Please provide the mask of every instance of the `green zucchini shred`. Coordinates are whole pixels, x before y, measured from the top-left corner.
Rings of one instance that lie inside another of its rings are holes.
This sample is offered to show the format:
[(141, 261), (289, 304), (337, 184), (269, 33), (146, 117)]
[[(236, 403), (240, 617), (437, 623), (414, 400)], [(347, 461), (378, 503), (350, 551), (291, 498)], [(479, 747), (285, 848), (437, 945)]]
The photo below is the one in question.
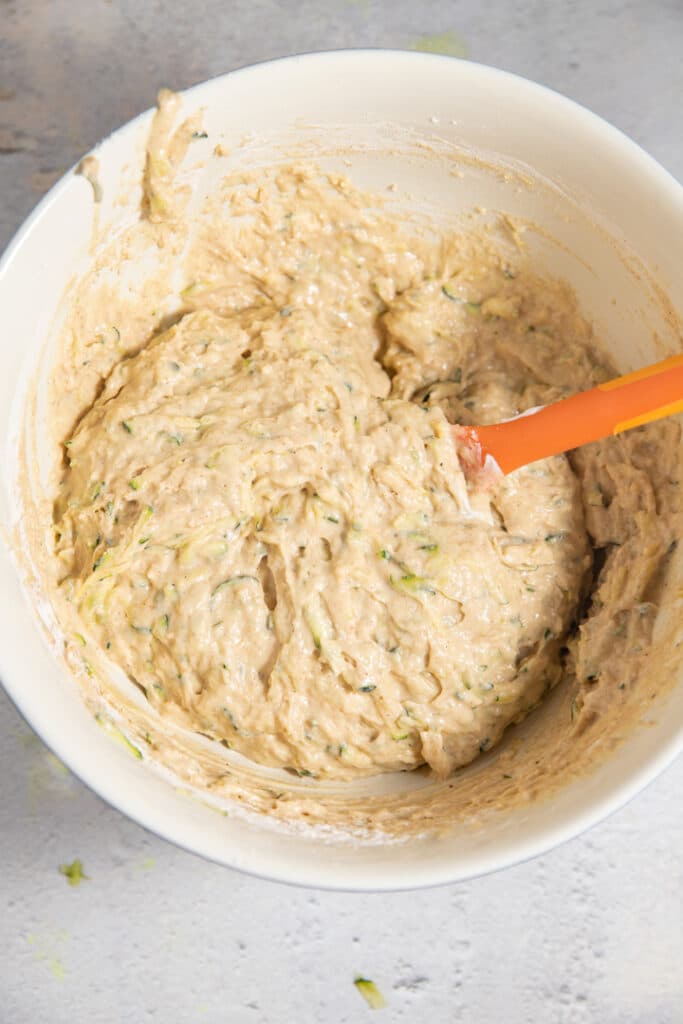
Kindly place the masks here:
[(80, 859), (76, 859), (69, 864), (59, 864), (59, 871), (66, 879), (69, 885), (73, 887), (79, 885), (81, 881), (90, 879), (84, 872), (82, 863)]
[(100, 727), (121, 745), (129, 751), (137, 759), (142, 760), (143, 756), (141, 751), (135, 746), (113, 722), (100, 713), (96, 713), (94, 717)]
[(357, 977), (354, 981), (355, 986), (370, 1008), (374, 1010), (385, 1008), (387, 1004), (383, 995), (374, 982), (363, 977)]
[(260, 583), (256, 576), (249, 574), (239, 574), (228, 578), (217, 585), (212, 592), (211, 597), (212, 597), (229, 587), (235, 586), (242, 582), (252, 581), (253, 582)]

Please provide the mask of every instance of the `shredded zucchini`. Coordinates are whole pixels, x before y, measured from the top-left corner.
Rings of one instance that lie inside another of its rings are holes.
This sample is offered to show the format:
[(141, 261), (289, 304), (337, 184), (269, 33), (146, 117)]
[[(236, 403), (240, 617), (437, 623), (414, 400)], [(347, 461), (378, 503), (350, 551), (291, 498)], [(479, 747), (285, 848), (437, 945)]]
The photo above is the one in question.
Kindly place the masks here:
[(138, 759), (142, 759), (142, 753), (123, 733), (112, 721), (100, 713), (97, 713), (94, 718), (103, 730)]
[(82, 863), (80, 859), (76, 859), (69, 864), (59, 864), (59, 872), (66, 878), (69, 885), (74, 887), (80, 884), (81, 880), (89, 880), (89, 876), (84, 873)]
[(387, 1006), (386, 1000), (374, 982), (368, 979), (362, 977), (358, 977), (354, 980), (354, 984), (361, 995), (371, 1009), (381, 1009)]
[(211, 596), (213, 597), (225, 589), (230, 588), (244, 582), (250, 581), (258, 583), (260, 582), (256, 576), (249, 574), (240, 574), (228, 578), (217, 585), (212, 592)]

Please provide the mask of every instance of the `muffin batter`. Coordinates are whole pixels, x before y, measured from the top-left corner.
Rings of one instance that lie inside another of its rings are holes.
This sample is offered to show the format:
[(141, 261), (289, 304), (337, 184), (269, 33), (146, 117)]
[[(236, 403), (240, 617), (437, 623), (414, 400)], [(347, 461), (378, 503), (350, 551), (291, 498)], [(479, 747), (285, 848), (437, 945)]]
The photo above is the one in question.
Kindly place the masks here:
[[(381, 202), (309, 167), (284, 166), (225, 181), (211, 213), (189, 239), (183, 225), (185, 194), (173, 187), (175, 156), (185, 152), (189, 128), (169, 136), (173, 98), (165, 96), (151, 139), (142, 224), (182, 269), (172, 323), (131, 303), (114, 324), (102, 322), (102, 286), (86, 281), (70, 327), (74, 358), (62, 385), (81, 413), (65, 441), (65, 466), (54, 507), (55, 549), (61, 594), (77, 617), (76, 645), (94, 644), (142, 690), (149, 705), (165, 719), (217, 740), (260, 764), (288, 768), (306, 776), (348, 778), (427, 764), (443, 777), (496, 744), (508, 724), (521, 719), (573, 664), (588, 681), (599, 675), (590, 658), (612, 634), (615, 594), (589, 619), (590, 645), (574, 640), (593, 566), (586, 515), (593, 535), (614, 533), (623, 497), (603, 494), (605, 447), (581, 463), (583, 484), (562, 456), (517, 471), (486, 493), (467, 492), (448, 422), (491, 423), (591, 385), (609, 375), (568, 288), (536, 276), (522, 258), (514, 266), (481, 237), (411, 238)], [(651, 611), (639, 603), (637, 628), (645, 641)], [(653, 573), (666, 542), (653, 536)], [(628, 560), (629, 514), (621, 520)]]

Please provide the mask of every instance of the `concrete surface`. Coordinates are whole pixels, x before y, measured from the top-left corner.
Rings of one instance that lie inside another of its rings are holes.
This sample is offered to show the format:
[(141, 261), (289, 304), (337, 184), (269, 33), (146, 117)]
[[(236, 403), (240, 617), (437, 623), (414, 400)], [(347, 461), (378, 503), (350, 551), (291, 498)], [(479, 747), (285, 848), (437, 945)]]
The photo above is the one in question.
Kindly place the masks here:
[[(390, 1003), (378, 1020), (442, 1024), (679, 1024), (683, 1019), (682, 761), (609, 821), (550, 855), (491, 877), (431, 892), (382, 896), (327, 894), (260, 882), (203, 862), (156, 839), (105, 806), (58, 765), (4, 698), (0, 696), (0, 1024), (182, 1024), (357, 1023), (372, 1015), (352, 985), (357, 973), (374, 979)], [(426, 47), (504, 67), (545, 83), (577, 99), (625, 130), (682, 180), (683, 8), (680, 1), (522, 0), (421, 0), (318, 0), (197, 0), (191, 4), (174, 0), (0, 0), (0, 246), (4, 245), (41, 193), (98, 138), (149, 105), (161, 84), (181, 87), (240, 65), (291, 52), (349, 46)], [(89, 880), (71, 888), (57, 866), (79, 856)]]

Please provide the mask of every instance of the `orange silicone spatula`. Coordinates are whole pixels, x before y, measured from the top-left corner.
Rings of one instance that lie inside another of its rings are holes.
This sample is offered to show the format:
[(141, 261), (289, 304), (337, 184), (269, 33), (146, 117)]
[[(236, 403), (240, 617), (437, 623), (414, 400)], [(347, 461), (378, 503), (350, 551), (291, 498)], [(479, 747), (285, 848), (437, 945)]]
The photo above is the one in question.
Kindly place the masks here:
[(494, 478), (501, 473), (506, 474), (522, 466), (669, 415), (683, 411), (683, 354), (664, 360), (553, 404), (528, 411), (513, 419), (489, 426), (453, 426), (461, 462), (466, 475), (470, 481), (484, 483), (487, 475)]

